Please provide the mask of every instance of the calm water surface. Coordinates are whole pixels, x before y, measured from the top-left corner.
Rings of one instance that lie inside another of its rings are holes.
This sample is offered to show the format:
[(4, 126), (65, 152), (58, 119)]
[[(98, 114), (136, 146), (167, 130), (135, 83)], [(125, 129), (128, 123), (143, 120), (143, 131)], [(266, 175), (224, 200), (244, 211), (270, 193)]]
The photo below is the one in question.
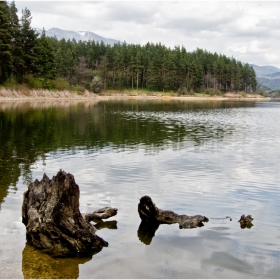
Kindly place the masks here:
[[(106, 101), (108, 102), (67, 104), (61, 103), (0, 103), (0, 278), (280, 278), (280, 205), (280, 102), (197, 101), (191, 102), (131, 101)], [(107, 223), (96, 225), (99, 229), (97, 234), (109, 242), (109, 246), (90, 258), (53, 259), (25, 243), (25, 228), (21, 221), (21, 210), (23, 194), (30, 182), (41, 178), (45, 172), (49, 177), (55, 176), (59, 169), (72, 173), (80, 189), (80, 212), (91, 212), (105, 206), (117, 207), (120, 212)], [(159, 226), (153, 238), (140, 228), (140, 220), (137, 210), (139, 199), (148, 194), (159, 208), (189, 215), (202, 214), (210, 219), (204, 227), (195, 229), (179, 229), (178, 224)], [(253, 227), (242, 230), (237, 222), (242, 214), (251, 214), (254, 218)], [(224, 218), (229, 215), (233, 221)]]

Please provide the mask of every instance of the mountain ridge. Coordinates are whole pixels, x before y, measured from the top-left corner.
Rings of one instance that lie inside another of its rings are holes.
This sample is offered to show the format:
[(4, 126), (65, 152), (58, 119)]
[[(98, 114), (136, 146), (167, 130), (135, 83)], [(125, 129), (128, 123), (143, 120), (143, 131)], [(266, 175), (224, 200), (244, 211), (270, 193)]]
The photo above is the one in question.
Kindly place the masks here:
[(257, 77), (257, 81), (263, 86), (272, 90), (279, 89), (280, 87), (280, 69), (276, 67), (272, 66), (259, 66), (254, 64), (250, 64), (253, 68), (255, 71)]
[[(81, 40), (82, 41), (88, 41), (92, 40), (101, 42), (102, 40), (105, 44), (112, 45), (120, 43), (122, 43), (121, 41), (109, 38), (106, 38), (99, 35), (93, 32), (89, 31), (76, 31), (64, 30), (59, 28), (53, 27), (53, 28), (46, 30), (45, 31), (47, 37), (55, 37), (59, 40), (63, 39), (64, 38), (66, 40), (70, 39), (70, 40), (74, 39), (77, 41)], [(34, 28), (39, 34), (40, 35), (42, 34), (43, 30), (38, 28)]]
[(268, 75), (273, 74), (277, 72), (280, 72), (280, 69), (276, 67), (267, 65), (263, 66), (256, 65), (254, 64), (250, 64), (254, 69), (256, 73), (257, 76), (261, 76), (266, 77)]

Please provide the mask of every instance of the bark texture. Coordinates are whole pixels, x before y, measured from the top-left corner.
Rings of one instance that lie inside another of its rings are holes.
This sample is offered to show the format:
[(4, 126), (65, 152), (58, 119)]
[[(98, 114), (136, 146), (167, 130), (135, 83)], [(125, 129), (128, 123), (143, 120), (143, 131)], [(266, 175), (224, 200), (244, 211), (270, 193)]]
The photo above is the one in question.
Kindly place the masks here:
[(198, 215), (195, 216), (179, 215), (171, 211), (162, 210), (156, 207), (152, 200), (149, 196), (144, 196), (140, 199), (140, 203), (138, 205), (138, 212), (140, 217), (142, 221), (146, 223), (150, 223), (169, 224), (178, 223), (180, 229), (202, 227), (204, 222), (208, 222), (208, 218), (204, 216)]
[(82, 255), (91, 255), (102, 250), (103, 247), (107, 247), (108, 243), (95, 234), (96, 229), (88, 220), (84, 219), (79, 210), (79, 196), (80, 194), (79, 187), (76, 183), (73, 175), (61, 170), (50, 180), (45, 173), (41, 181), (36, 180), (28, 186), (28, 190), (24, 193), (24, 197), (22, 209), (22, 221), (26, 227), (26, 232), (27, 242), (39, 249), (43, 249), (47, 252), (55, 256)]

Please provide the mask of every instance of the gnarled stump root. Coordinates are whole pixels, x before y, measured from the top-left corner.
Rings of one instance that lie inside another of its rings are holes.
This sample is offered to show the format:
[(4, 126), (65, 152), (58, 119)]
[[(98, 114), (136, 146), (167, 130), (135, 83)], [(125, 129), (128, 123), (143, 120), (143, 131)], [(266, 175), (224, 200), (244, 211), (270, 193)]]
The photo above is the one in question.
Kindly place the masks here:
[(142, 221), (152, 223), (169, 224), (178, 223), (180, 229), (191, 228), (202, 227), (204, 222), (208, 222), (208, 218), (204, 216), (198, 215), (195, 216), (179, 215), (171, 211), (162, 210), (156, 207), (152, 200), (149, 196), (144, 196), (140, 199), (140, 203), (138, 205), (138, 212), (140, 217)]

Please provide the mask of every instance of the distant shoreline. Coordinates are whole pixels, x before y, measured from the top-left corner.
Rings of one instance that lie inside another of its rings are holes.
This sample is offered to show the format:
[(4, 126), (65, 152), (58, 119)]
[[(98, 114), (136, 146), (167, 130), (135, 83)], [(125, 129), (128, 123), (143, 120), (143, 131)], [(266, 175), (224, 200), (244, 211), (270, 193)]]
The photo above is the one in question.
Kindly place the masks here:
[(65, 100), (70, 101), (70, 100), (81, 101), (86, 101), (93, 100), (91, 101), (120, 100), (160, 100), (164, 101), (173, 100), (187, 101), (196, 100), (217, 100), (238, 100), (243, 101), (247, 100), (252, 101), (256, 100), (267, 101), (271, 100), (271, 98), (262, 96), (258, 94), (248, 94), (244, 96), (238, 93), (227, 93), (222, 96), (212, 96), (202, 95), (198, 96), (198, 94), (194, 95), (178, 96), (158, 93), (147, 93), (133, 94), (129, 93), (109, 94), (103, 93), (99, 95), (88, 91), (86, 91), (82, 94), (74, 93), (66, 90), (62, 91), (53, 92), (48, 90), (30, 90), (27, 92), (22, 92), (10, 89), (0, 88), (0, 102), (9, 101), (52, 101), (57, 100), (61, 101)]

